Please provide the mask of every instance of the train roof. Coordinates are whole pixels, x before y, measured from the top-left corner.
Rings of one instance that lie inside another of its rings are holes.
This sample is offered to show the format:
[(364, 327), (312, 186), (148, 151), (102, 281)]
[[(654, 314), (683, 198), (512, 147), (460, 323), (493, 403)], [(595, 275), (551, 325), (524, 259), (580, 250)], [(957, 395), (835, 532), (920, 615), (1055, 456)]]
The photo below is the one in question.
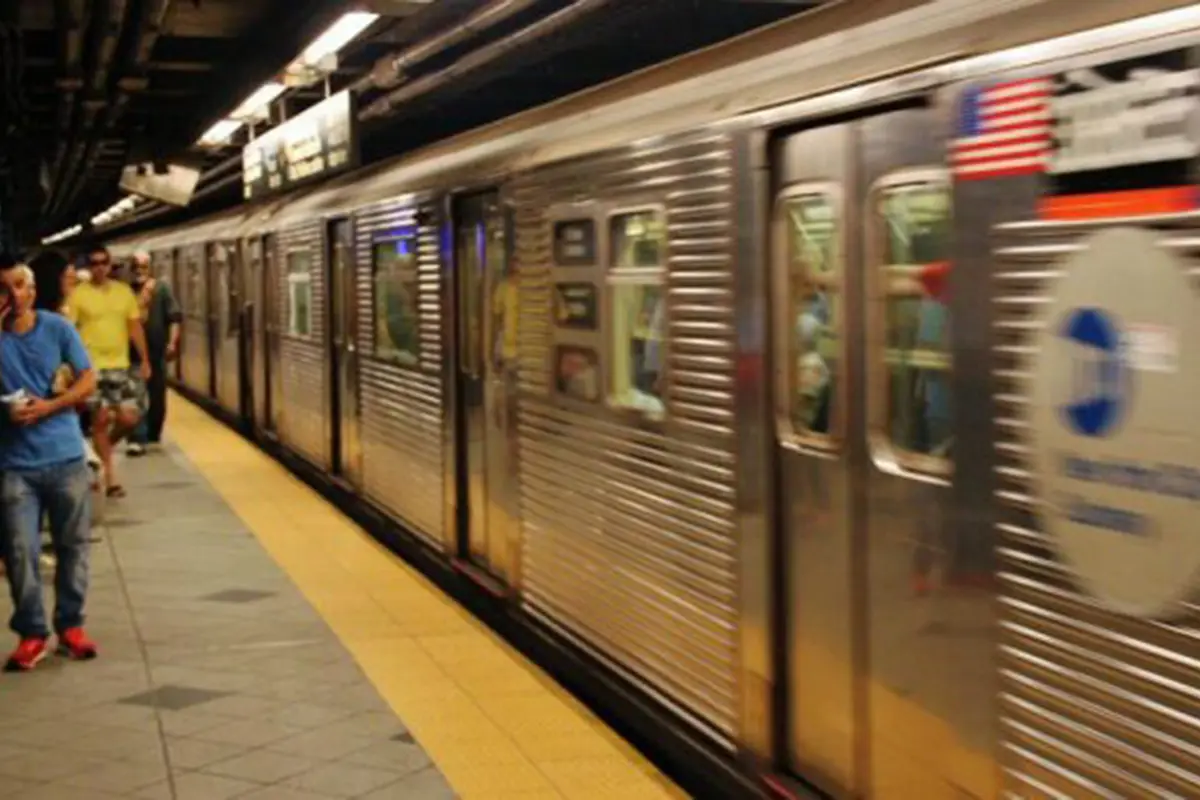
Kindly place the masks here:
[[(156, 249), (285, 229), (298, 221), (346, 212), (427, 188), (448, 174), (484, 179), (662, 135), (736, 120), (770, 108), (908, 72), (1172, 9), (1200, 9), (1192, 0), (1130, 0), (1124, 3), (1074, 3), (1068, 15), (1057, 0), (844, 0), (426, 147), (280, 197), (261, 200), (173, 226), (115, 239), (110, 245), (116, 253)], [(996, 64), (993, 69), (1025, 67), (1056, 55), (1051, 51), (1025, 54), (1027, 63)]]

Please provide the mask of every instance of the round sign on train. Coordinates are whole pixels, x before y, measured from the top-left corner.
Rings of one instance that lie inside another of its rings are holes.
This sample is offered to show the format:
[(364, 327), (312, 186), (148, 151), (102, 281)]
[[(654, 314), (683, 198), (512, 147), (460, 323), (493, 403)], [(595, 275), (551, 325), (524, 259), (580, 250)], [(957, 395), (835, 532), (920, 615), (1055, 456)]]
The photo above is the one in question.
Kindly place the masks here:
[(1200, 597), (1200, 414), (1195, 405), (1200, 393), (1200, 304), (1183, 261), (1161, 246), (1161, 236), (1138, 228), (1115, 228), (1096, 233), (1063, 266), (1063, 275), (1049, 286), (1050, 298), (1035, 344), (1031, 441), (1042, 522), (1083, 589), (1114, 611), (1143, 617), (1169, 618), (1185, 612), (1184, 604)]

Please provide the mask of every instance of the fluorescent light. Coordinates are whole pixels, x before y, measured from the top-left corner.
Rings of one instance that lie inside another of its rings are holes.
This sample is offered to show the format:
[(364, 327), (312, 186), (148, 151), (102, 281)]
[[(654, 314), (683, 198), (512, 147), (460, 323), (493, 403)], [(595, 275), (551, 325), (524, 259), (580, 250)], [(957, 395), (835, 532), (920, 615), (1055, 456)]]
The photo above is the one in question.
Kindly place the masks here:
[(345, 14), (312, 42), (302, 53), (299, 60), (308, 65), (313, 65), (330, 55), (338, 53), (342, 48), (357, 37), (380, 17), (377, 13), (357, 11)]
[(118, 218), (134, 210), (138, 202), (137, 196), (133, 195), (127, 195), (104, 211), (91, 218), (91, 222), (94, 227), (101, 227)]
[(202, 145), (207, 145), (211, 146), (224, 144), (240, 129), (242, 122), (232, 119), (221, 119), (212, 126), (200, 137), (199, 142)]
[(280, 96), (287, 88), (281, 83), (272, 81), (264, 84), (242, 102), (228, 117), (234, 120), (242, 120), (254, 116), (257, 111), (270, 103)]
[(63, 240), (68, 239), (81, 233), (83, 229), (81, 225), (76, 225), (47, 237), (42, 239), (42, 245), (51, 245)]

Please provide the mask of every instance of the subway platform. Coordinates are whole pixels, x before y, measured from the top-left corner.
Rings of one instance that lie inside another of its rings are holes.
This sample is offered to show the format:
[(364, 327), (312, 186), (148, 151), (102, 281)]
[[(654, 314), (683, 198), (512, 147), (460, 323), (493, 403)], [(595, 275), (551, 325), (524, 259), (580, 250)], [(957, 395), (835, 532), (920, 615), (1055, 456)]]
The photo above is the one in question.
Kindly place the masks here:
[(166, 449), (120, 465), (130, 497), (108, 504), (100, 540), (93, 548), (87, 627), (100, 646), (100, 659), (82, 664), (50, 658), (32, 673), (2, 675), (0, 688), (0, 798), (35, 800), (93, 798), (302, 800), (324, 798), (663, 798), (684, 796), (634, 750), (547, 677), (282, 467), (184, 400), (174, 396)]

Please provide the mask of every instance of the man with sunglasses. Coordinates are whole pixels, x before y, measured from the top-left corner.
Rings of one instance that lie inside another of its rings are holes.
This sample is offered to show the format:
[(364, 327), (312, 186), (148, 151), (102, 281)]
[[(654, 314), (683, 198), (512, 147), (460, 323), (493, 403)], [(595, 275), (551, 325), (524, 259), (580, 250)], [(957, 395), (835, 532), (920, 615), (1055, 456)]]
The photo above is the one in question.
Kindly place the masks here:
[[(98, 373), (98, 388), (92, 399), (92, 439), (104, 467), (107, 497), (123, 497), (125, 492), (116, 477), (113, 464), (113, 448), (136, 428), (145, 409), (147, 380), (152, 374), (139, 304), (128, 283), (112, 279), (112, 259), (106, 248), (98, 245), (89, 252), (90, 281), (79, 286), (72, 295), (69, 313), (78, 330)], [(131, 343), (139, 357), (138, 367), (132, 367), (130, 356)]]

